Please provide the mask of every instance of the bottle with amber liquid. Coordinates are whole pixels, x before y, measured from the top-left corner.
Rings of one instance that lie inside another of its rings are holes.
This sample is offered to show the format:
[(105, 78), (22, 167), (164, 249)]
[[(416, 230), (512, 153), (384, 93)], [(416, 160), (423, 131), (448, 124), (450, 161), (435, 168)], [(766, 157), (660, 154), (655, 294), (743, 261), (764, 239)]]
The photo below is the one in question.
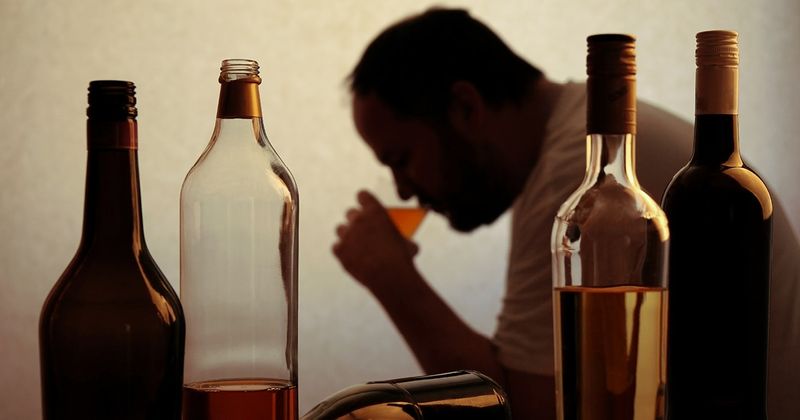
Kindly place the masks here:
[(226, 60), (222, 62), (216, 124), (209, 144), (187, 175), (182, 187), (180, 203), (181, 235), (181, 297), (188, 325), (182, 418), (189, 420), (295, 420), (297, 416), (297, 297), (298, 193), (292, 176), (268, 141), (263, 125), (259, 93), (260, 79), (257, 62), (250, 60)]
[(122, 81), (92, 81), (89, 87), (89, 106), (87, 112), (88, 153), (82, 238), (77, 253), (48, 296), (41, 313), (39, 329), (41, 368), (43, 419), (170, 419), (179, 420), (183, 364), (185, 323), (178, 297), (148, 252), (143, 233), (137, 150), (137, 113), (133, 83)]
[(641, 189), (635, 173), (636, 95), (634, 38), (628, 35), (605, 34), (589, 36), (587, 64), (587, 169), (583, 182), (561, 207), (554, 223), (551, 246), (553, 260), (555, 365), (557, 415), (560, 420), (651, 420), (664, 418), (664, 409), (667, 291), (666, 261), (669, 237), (666, 217), (656, 202)]
[(303, 416), (301, 420), (452, 420), (507, 420), (511, 419), (509, 403), (504, 390), (488, 377), (475, 371), (457, 371), (438, 374), (371, 382), (346, 388), (330, 396), (318, 404)]
[(737, 33), (729, 31), (708, 31), (697, 34), (696, 65), (696, 110), (694, 152), (690, 162), (676, 174), (665, 193), (663, 203), (672, 231), (669, 268), (670, 296), (669, 321), (667, 415), (672, 420), (714, 418), (758, 420), (766, 418), (766, 398), (769, 290), (772, 223), (772, 203), (769, 191), (758, 175), (744, 164), (739, 148), (738, 127), (738, 75), (739, 55)]

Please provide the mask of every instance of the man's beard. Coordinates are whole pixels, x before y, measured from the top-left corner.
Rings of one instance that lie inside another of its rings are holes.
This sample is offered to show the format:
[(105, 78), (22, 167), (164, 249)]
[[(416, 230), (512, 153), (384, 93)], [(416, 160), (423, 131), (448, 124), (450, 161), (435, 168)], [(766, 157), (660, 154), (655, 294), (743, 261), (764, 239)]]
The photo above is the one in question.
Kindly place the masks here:
[(491, 224), (505, 212), (513, 203), (514, 196), (496, 175), (498, 171), (492, 168), (499, 163), (492, 160), (490, 154), (486, 151), (466, 150), (461, 142), (462, 147), (455, 146), (451, 148), (450, 153), (455, 159), (451, 161), (452, 165), (446, 173), (457, 174), (458, 179), (449, 180), (454, 185), (444, 203), (443, 213), (448, 219), (451, 227), (455, 230), (462, 232), (469, 232), (483, 225)]
[(483, 225), (491, 224), (509, 208), (513, 200), (496, 188), (484, 182), (480, 183), (472, 182), (465, 185), (472, 185), (469, 191), (462, 191), (458, 194), (446, 215), (452, 228), (461, 232), (469, 232)]

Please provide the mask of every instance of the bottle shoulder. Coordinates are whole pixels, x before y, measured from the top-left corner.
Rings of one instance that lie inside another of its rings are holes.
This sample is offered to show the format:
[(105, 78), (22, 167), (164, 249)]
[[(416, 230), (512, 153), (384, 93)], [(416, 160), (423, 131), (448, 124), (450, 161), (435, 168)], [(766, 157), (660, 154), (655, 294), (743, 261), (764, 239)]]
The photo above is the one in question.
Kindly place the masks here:
[(116, 313), (126, 313), (132, 316), (143, 313), (152, 313), (166, 323), (183, 323), (183, 313), (178, 296), (166, 278), (149, 255), (102, 253), (94, 253), (85, 249), (79, 251), (62, 274), (47, 297), (43, 309), (43, 320), (45, 313), (58, 313), (62, 316), (79, 313), (86, 314), (94, 313), (100, 316)]
[(672, 211), (679, 207), (696, 207), (700, 205), (706, 208), (711, 209), (716, 207), (724, 209), (733, 206), (758, 208), (765, 218), (770, 216), (773, 210), (771, 194), (765, 183), (753, 170), (746, 166), (729, 167), (721, 165), (694, 165), (690, 163), (678, 172), (666, 189), (663, 202), (665, 210)]
[(269, 195), (276, 192), (280, 195), (296, 196), (297, 187), (293, 177), (289, 170), (277, 156), (262, 148), (257, 148), (246, 153), (237, 154), (208, 152), (203, 155), (187, 174), (182, 186), (181, 195), (184, 196), (188, 193), (203, 195), (207, 194), (222, 197)]
[(584, 184), (563, 204), (559, 211), (555, 221), (551, 239), (551, 246), (553, 251), (560, 249), (567, 243), (575, 242), (582, 238), (608, 239), (618, 237), (639, 238), (656, 237), (661, 243), (669, 239), (669, 229), (666, 215), (659, 205), (641, 188), (616, 182), (612, 177), (607, 177), (591, 185)]
[(294, 182), (284, 174), (266, 171), (250, 177), (240, 178), (222, 178), (211, 176), (187, 176), (181, 188), (180, 200), (182, 209), (198, 203), (249, 203), (259, 206), (297, 207), (299, 198)]
[(616, 182), (611, 175), (590, 185), (585, 184), (578, 188), (564, 203), (559, 210), (557, 218), (570, 222), (582, 222), (594, 217), (606, 218), (612, 220), (623, 218), (635, 218), (658, 219), (663, 218), (664, 212), (656, 201), (641, 188)]
[(553, 256), (553, 281), (556, 286), (574, 285), (600, 287), (628, 285), (663, 287), (666, 280), (664, 266), (670, 231), (665, 213), (650, 196), (635, 184), (619, 183), (609, 176), (590, 185), (581, 187), (562, 208), (554, 224), (551, 237), (551, 252)]

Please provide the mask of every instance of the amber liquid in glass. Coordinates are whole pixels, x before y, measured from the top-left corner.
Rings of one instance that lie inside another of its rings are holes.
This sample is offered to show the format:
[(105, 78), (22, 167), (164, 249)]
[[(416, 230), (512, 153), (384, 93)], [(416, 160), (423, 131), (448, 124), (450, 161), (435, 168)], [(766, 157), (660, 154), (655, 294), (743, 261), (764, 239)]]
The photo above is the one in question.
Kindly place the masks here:
[(411, 238), (418, 228), (427, 213), (427, 209), (422, 208), (404, 207), (386, 208), (393, 223), (405, 238)]
[(188, 420), (297, 420), (297, 388), (287, 381), (271, 379), (226, 379), (197, 382), (184, 385), (183, 392), (183, 419)]
[(664, 403), (667, 302), (667, 289), (654, 287), (617, 286), (613, 287), (559, 287), (554, 290), (556, 365), (556, 381), (560, 382), (564, 395), (557, 399), (560, 419), (617, 420), (660, 419), (664, 417)]

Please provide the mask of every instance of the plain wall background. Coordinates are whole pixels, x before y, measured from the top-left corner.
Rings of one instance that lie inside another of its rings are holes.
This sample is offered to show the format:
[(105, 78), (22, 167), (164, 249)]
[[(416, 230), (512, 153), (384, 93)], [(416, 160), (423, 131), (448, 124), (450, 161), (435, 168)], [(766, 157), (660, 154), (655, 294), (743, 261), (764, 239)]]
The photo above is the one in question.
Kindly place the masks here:
[[(295, 175), (301, 196), (300, 273), (300, 403), (302, 412), (336, 390), (351, 384), (421, 373), (410, 352), (374, 299), (344, 273), (330, 251), (335, 229), (360, 187), (376, 187), (386, 175), (359, 140), (350, 119), (349, 97), (343, 81), (369, 41), (388, 24), (433, 5), (430, 1), (349, 0), (180, 2), (97, 0), (79, 2), (0, 0), (0, 238), (0, 419), (32, 419), (40, 416), (37, 323), (42, 301), (74, 253), (80, 237), (85, 169), (85, 125), (86, 89), (91, 79), (132, 79), (138, 86), (141, 177), (146, 238), (153, 256), (177, 290), (179, 284), (178, 199), (183, 177), (207, 144), (214, 124), (220, 61), (225, 58), (254, 58), (263, 66), (261, 92), (267, 132), (274, 146)], [(558, 81), (584, 79), (585, 36), (601, 32), (626, 32), (638, 36), (639, 96), (691, 120), (694, 108), (694, 33), (723, 27), (741, 32), (740, 126), (743, 151), (787, 207), (796, 231), (800, 223), (800, 191), (795, 184), (800, 174), (796, 160), (800, 153), (800, 88), (796, 81), (800, 62), (800, 4), (797, 0), (635, 1), (592, 0), (442, 1), (445, 6), (464, 6), (498, 32), (516, 51)], [(428, 217), (417, 236), (422, 249), (417, 265), (436, 288), (474, 328), (489, 335), (493, 331), (502, 293), (508, 235), (508, 217), (468, 235), (453, 234), (439, 216)]]

